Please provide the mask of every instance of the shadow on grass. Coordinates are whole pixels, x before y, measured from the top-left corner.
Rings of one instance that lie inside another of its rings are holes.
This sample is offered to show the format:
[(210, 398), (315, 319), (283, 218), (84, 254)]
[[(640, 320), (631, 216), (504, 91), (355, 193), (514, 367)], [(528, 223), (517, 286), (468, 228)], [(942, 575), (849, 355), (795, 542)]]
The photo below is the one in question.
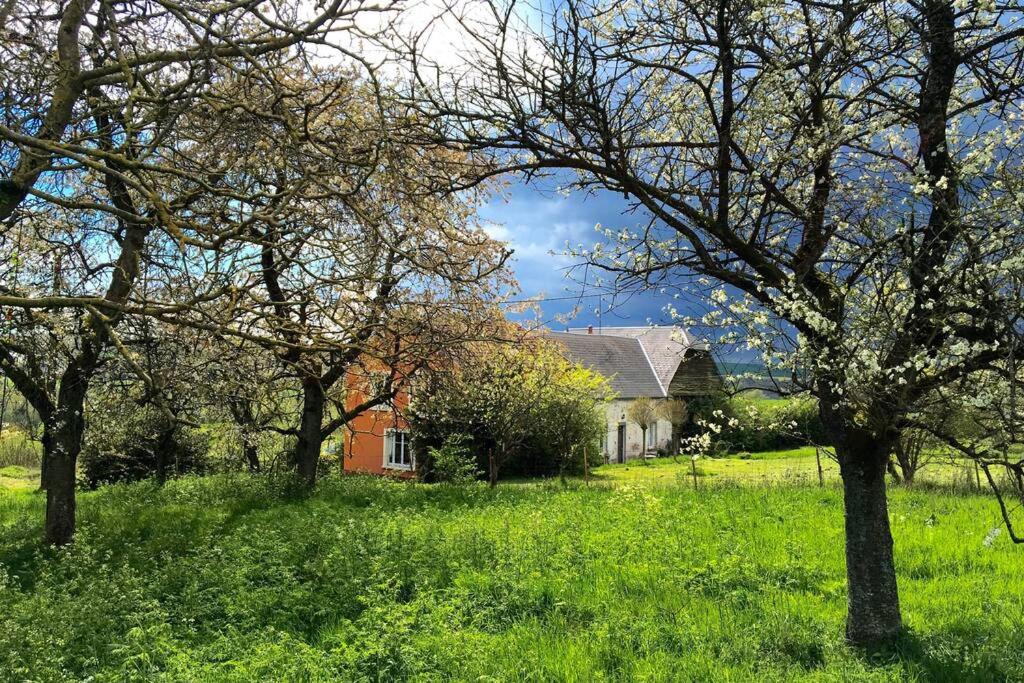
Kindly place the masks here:
[[(110, 485), (79, 493), (78, 538), (108, 550), (113, 562), (131, 562), (133, 557), (188, 554), (197, 545), (226, 535), (254, 514), (298, 509), (309, 505), (324, 506), (339, 515), (378, 506), (396, 513), (409, 514), (428, 508), (442, 512), (521, 503), (555, 491), (572, 491), (586, 488), (582, 482), (534, 481), (522, 486), (503, 483), (493, 490), (482, 483), (471, 486), (428, 485), (411, 482), (401, 485), (368, 475), (323, 478), (313, 490), (308, 490), (292, 478), (230, 474), (172, 480), (162, 487), (151, 481)], [(74, 549), (58, 551), (43, 542), (44, 493), (7, 494), (8, 511), (0, 520), (0, 563), (24, 591), (30, 589), (43, 565)], [(602, 486), (591, 486), (590, 491), (600, 491)]]
[(991, 653), (969, 647), (968, 643), (981, 643), (986, 639), (984, 634), (955, 631), (939, 631), (931, 634), (927, 641), (910, 629), (905, 629), (895, 642), (860, 651), (865, 663), (872, 667), (889, 667), (895, 664), (901, 665), (908, 674), (912, 674), (915, 680), (967, 683), (974, 682), (1011, 681), (1015, 663), (994, 661)]

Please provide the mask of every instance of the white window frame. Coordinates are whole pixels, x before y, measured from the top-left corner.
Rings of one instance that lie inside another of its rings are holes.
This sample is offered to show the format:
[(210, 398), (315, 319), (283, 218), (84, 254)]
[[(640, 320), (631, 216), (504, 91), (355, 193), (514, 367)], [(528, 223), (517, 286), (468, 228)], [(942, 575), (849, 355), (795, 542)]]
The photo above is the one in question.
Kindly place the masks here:
[[(383, 466), (386, 469), (410, 471), (414, 469), (415, 462), (413, 453), (410, 447), (408, 430), (403, 430), (392, 428), (385, 429), (384, 439)], [(397, 463), (392, 461), (391, 457), (394, 450), (395, 438), (396, 433), (404, 435), (402, 442), (404, 452), (408, 457), (408, 463)]]

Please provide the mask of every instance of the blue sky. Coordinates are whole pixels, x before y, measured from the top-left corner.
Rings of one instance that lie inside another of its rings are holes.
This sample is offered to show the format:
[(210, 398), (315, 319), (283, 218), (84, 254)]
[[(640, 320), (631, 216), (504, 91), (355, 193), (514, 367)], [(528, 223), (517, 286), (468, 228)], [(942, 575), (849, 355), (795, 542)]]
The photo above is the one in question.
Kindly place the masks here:
[[(543, 296), (554, 300), (541, 303), (542, 321), (554, 329), (592, 325), (643, 325), (649, 322), (668, 322), (662, 309), (670, 300), (653, 292), (636, 294), (614, 303), (612, 297), (598, 298), (599, 289), (569, 278), (583, 279), (584, 270), (572, 267), (580, 263), (565, 254), (566, 243), (590, 245), (601, 238), (594, 227), (598, 224), (614, 228), (637, 223), (637, 217), (626, 214), (627, 204), (619, 196), (606, 192), (596, 195), (575, 193), (565, 196), (556, 191), (557, 183), (552, 180), (541, 180), (528, 185), (514, 181), (501, 198), (494, 199), (481, 210), (482, 217), (493, 224), (491, 235), (508, 243), (514, 251), (513, 268), (521, 287), (523, 297)], [(566, 323), (561, 317), (570, 316), (578, 306), (578, 313)], [(600, 319), (596, 312), (604, 304)]]

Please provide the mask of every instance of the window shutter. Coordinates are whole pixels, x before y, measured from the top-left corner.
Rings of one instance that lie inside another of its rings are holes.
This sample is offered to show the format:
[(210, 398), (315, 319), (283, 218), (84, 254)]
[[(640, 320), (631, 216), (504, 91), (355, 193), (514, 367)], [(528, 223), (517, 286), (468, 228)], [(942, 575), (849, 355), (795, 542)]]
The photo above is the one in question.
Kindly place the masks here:
[(394, 430), (388, 430), (385, 432), (384, 447), (384, 458), (386, 464), (390, 464), (393, 462), (394, 444)]

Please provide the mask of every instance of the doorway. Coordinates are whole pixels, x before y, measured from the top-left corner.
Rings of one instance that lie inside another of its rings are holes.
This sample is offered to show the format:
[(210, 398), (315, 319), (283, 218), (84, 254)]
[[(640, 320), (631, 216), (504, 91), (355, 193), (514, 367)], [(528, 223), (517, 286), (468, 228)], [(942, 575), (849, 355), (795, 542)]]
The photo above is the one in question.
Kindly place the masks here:
[(626, 424), (619, 424), (617, 431), (617, 463), (624, 463), (625, 459), (625, 448), (626, 428)]

